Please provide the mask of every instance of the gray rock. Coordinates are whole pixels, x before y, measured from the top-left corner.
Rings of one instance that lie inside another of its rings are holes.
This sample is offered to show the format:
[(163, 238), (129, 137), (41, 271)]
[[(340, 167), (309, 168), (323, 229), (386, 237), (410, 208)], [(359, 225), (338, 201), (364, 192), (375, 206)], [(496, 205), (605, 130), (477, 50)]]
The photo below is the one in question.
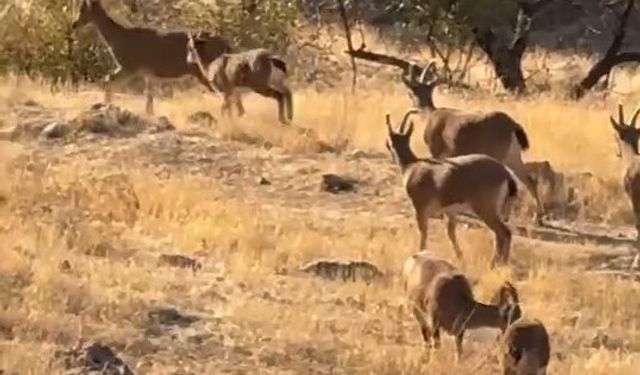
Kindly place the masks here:
[(321, 190), (326, 191), (332, 193), (346, 192), (350, 192), (355, 191), (356, 180), (352, 178), (340, 176), (335, 174), (322, 174)]
[(162, 254), (158, 259), (158, 266), (168, 266), (182, 268), (190, 268), (195, 271), (202, 269), (202, 264), (196, 260), (183, 255), (177, 254)]
[(312, 274), (319, 277), (332, 280), (342, 279), (342, 281), (356, 281), (359, 279), (368, 282), (385, 277), (377, 266), (365, 261), (350, 260), (344, 259), (318, 259), (301, 266), (299, 269), (300, 272)]
[(69, 125), (58, 122), (54, 122), (45, 126), (41, 133), (41, 137), (52, 139), (62, 138), (69, 133)]

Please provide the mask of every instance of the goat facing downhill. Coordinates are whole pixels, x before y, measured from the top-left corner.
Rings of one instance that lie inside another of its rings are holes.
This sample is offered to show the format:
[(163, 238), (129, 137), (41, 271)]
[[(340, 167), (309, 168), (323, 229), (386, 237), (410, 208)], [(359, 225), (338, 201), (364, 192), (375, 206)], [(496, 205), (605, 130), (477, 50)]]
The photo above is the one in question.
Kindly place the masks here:
[(485, 327), (496, 328), (503, 332), (511, 322), (520, 318), (521, 314), (517, 291), (510, 283), (506, 282), (497, 290), (497, 304), (485, 304), (475, 300), (470, 283), (465, 275), (457, 271), (455, 267), (445, 260), (436, 256), (428, 251), (421, 251), (411, 256), (405, 261), (403, 269), (403, 278), (405, 291), (413, 314), (420, 327), (423, 340), (427, 346), (436, 347), (440, 346), (440, 328), (455, 337), (457, 359), (462, 355), (462, 344), (465, 330)]
[(239, 93), (248, 89), (265, 97), (277, 100), (279, 121), (284, 124), (291, 122), (293, 115), (292, 93), (285, 81), (287, 70), (286, 63), (266, 49), (258, 48), (236, 53), (226, 53), (207, 65), (199, 56), (198, 41), (188, 35), (186, 62), (195, 64), (209, 83), (210, 91), (220, 91), (223, 95), (223, 102), (221, 110), (222, 115), (231, 114), (231, 101), (234, 100), (239, 116), (242, 116), (245, 112)]
[(405, 115), (397, 133), (393, 129), (389, 114), (385, 115), (388, 130), (387, 147), (402, 171), (405, 190), (413, 206), (418, 228), (420, 235), (419, 250), (426, 249), (428, 230), (428, 220), (431, 215), (444, 213), (447, 219), (447, 233), (456, 256), (462, 261), (462, 253), (456, 237), (457, 214), (466, 209), (471, 209), (495, 234), (494, 256), (491, 263), (492, 267), (499, 263), (508, 263), (512, 234), (510, 229), (505, 223), (508, 218), (511, 205), (517, 194), (516, 178), (508, 167), (491, 157), (483, 154), (471, 154), (441, 159), (434, 158), (418, 159), (410, 148), (410, 139), (413, 129), (413, 122), (405, 129), (408, 118), (413, 112), (409, 111)]
[(626, 194), (631, 203), (635, 219), (635, 224), (637, 233), (636, 246), (636, 254), (632, 262), (631, 267), (633, 269), (639, 268), (640, 258), (640, 157), (638, 154), (638, 143), (640, 136), (640, 130), (636, 128), (636, 122), (640, 113), (640, 107), (636, 110), (628, 124), (624, 120), (623, 105), (618, 105), (618, 119), (617, 121), (610, 115), (610, 121), (615, 133), (619, 151), (618, 156), (622, 158), (623, 164), (623, 174), (622, 183)]
[(434, 89), (440, 82), (436, 77), (427, 82), (427, 75), (432, 76), (435, 65), (433, 63), (423, 70), (420, 77), (416, 80), (415, 65), (410, 66), (408, 76), (403, 74), (402, 79), (405, 86), (409, 89), (409, 93), (414, 105), (419, 111), (421, 121), (425, 123), (424, 140), (432, 156), (438, 158), (449, 157), (477, 153), (490, 156), (510, 167), (518, 178), (526, 187), (535, 200), (537, 205), (536, 216), (537, 223), (541, 225), (545, 209), (538, 195), (536, 182), (533, 177), (528, 174), (527, 169), (522, 159), (522, 153), (529, 148), (529, 140), (524, 128), (517, 122), (504, 112), (496, 111), (485, 113), (470, 112), (451, 108), (436, 108), (432, 99)]
[(545, 375), (550, 358), (550, 343), (549, 335), (544, 325), (539, 320), (535, 319), (520, 318), (510, 325), (507, 328), (502, 336), (499, 348), (500, 352), (499, 358), (504, 375)]
[[(82, 0), (78, 16), (72, 24), (72, 29), (76, 30), (85, 25), (91, 23), (96, 26), (110, 53), (116, 68), (104, 78), (104, 88), (105, 102), (110, 103), (112, 99), (112, 84), (117, 81), (130, 79), (135, 75), (142, 75), (145, 82), (146, 100), (146, 111), (149, 115), (154, 113), (152, 78), (161, 79), (176, 79), (188, 75), (192, 76), (208, 87), (208, 83), (196, 66), (185, 61), (187, 34), (181, 31), (162, 32), (147, 28), (124, 26), (112, 18), (105, 10), (100, 0)], [(203, 61), (209, 63), (224, 53), (232, 52), (228, 42), (220, 37), (203, 32), (198, 34), (201, 46), (200, 55)]]

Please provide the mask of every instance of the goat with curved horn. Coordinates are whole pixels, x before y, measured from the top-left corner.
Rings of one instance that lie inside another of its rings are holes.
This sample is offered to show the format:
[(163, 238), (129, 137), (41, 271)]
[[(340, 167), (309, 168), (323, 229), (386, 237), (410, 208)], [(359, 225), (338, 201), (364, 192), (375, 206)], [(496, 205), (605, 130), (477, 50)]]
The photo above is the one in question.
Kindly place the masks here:
[(619, 152), (618, 156), (622, 158), (623, 164), (623, 178), (622, 182), (625, 192), (630, 200), (634, 215), (637, 234), (636, 247), (636, 254), (631, 265), (632, 270), (640, 267), (640, 157), (638, 154), (638, 142), (640, 138), (640, 131), (636, 126), (636, 122), (640, 112), (640, 107), (636, 110), (628, 124), (624, 120), (623, 106), (619, 103), (618, 108), (618, 114), (619, 120), (615, 121), (612, 115), (610, 117), (611, 125), (615, 132)]
[[(420, 236), (419, 249), (425, 250), (428, 232), (428, 221), (430, 216), (444, 213), (448, 219), (447, 232), (456, 256), (462, 260), (462, 253), (456, 238), (457, 214), (466, 209), (470, 209), (495, 233), (495, 254), (491, 264), (506, 263), (509, 258), (512, 234), (505, 222), (508, 218), (512, 200), (516, 197), (518, 191), (514, 174), (500, 162), (489, 156), (481, 154), (472, 154), (440, 159), (430, 158), (421, 160), (411, 151), (410, 140), (414, 124), (407, 119), (418, 110), (412, 109), (405, 114), (398, 132), (394, 132), (389, 115), (385, 116), (389, 132), (386, 144), (394, 159), (402, 171), (405, 191), (412, 202)], [(403, 129), (409, 121), (408, 130)]]

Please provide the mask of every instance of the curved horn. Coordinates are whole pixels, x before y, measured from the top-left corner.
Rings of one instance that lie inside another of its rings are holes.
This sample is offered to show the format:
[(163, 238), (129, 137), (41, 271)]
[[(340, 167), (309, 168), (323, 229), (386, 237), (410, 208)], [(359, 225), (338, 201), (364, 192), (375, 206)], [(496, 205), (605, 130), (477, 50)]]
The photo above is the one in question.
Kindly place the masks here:
[(618, 104), (619, 125), (622, 126), (624, 126), (625, 125), (624, 121), (623, 106), (622, 104)]
[(434, 75), (436, 70), (436, 68), (435, 61), (434, 63), (433, 61), (429, 63), (426, 68), (424, 68), (421, 75), (419, 80), (421, 83), (425, 83), (425, 81), (427, 73), (431, 74), (429, 75)]
[(421, 112), (417, 109), (413, 108), (406, 112), (400, 126), (399, 131), (400, 133), (404, 133), (405, 126), (410, 116), (412, 115)]
[(634, 129), (636, 125), (636, 121), (638, 117), (638, 116), (640, 113), (640, 105), (636, 110), (631, 119), (630, 122), (629, 126), (634, 127)]
[(430, 65), (423, 69), (423, 70), (421, 75), (419, 79), (419, 82), (424, 83), (425, 81), (427, 72), (430, 70), (430, 66), (432, 65)]

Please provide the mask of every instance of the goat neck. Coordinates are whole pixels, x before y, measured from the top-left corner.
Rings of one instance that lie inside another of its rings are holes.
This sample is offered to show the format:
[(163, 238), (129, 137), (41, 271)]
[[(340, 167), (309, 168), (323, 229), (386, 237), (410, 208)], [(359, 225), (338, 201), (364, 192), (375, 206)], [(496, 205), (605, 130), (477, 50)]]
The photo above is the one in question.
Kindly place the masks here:
[(471, 309), (465, 317), (467, 321), (464, 327), (466, 329), (471, 329), (485, 327), (504, 329), (504, 325), (502, 321), (498, 306), (494, 305), (489, 305), (478, 302), (475, 302), (471, 307)]

